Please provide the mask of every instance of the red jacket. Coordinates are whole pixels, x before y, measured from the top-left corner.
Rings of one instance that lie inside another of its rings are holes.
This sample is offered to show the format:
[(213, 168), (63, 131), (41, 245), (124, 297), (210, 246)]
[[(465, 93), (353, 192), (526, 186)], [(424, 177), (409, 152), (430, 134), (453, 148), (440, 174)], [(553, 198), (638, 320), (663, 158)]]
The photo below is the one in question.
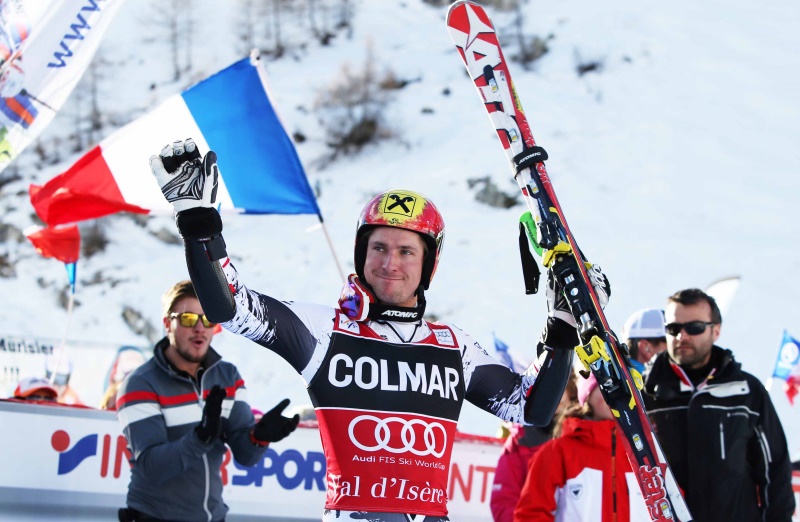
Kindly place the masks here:
[(614, 421), (595, 421), (569, 417), (564, 423), (562, 436), (543, 445), (531, 460), (529, 471), (514, 516), (514, 522), (551, 521), (590, 522), (609, 522), (650, 521), (644, 502), (626, 456), (623, 444)]
[(494, 522), (512, 522), (515, 508), (518, 502), (528, 472), (530, 460), (543, 443), (549, 440), (549, 432), (542, 428), (515, 426), (507, 439), (502, 453), (498, 461), (490, 501), (490, 506)]

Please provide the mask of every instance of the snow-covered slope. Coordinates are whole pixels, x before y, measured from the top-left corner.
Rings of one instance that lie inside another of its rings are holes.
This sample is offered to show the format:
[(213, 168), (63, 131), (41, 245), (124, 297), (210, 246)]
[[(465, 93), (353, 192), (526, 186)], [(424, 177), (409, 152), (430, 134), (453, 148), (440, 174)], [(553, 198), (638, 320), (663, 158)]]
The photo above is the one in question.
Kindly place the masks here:
[[(746, 370), (765, 380), (769, 377), (784, 327), (800, 335), (798, 228), (800, 217), (797, 204), (799, 161), (795, 123), (800, 120), (798, 4), (788, 0), (759, 5), (746, 1), (602, 3), (585, 0), (529, 3), (525, 7), (527, 33), (553, 36), (549, 51), (529, 72), (512, 63), (512, 73), (537, 141), (549, 151), (548, 168), (571, 226), (584, 252), (603, 267), (613, 286), (607, 316), (618, 329), (635, 309), (663, 305), (668, 294), (685, 287), (703, 287), (723, 276), (741, 274), (742, 284), (725, 321), (720, 344), (732, 349)], [(443, 256), (428, 298), (430, 312), (465, 329), (491, 350), (493, 331), (522, 356), (530, 356), (545, 317), (544, 295), (524, 296), (516, 245), (517, 221), (522, 205), (504, 211), (478, 203), (466, 179), (488, 176), (509, 195), (516, 190), (500, 147), (444, 26), (445, 8), (433, 8), (418, 0), (384, 2), (356, 1), (352, 39), (339, 36), (327, 47), (312, 45), (300, 58), (267, 63), (272, 91), (289, 132), (302, 131), (309, 139), (297, 147), (312, 184), (321, 188), (319, 203), (337, 253), (348, 271), (352, 266), (352, 241), (357, 213), (370, 194), (396, 185), (416, 189), (434, 199), (446, 218), (447, 234)], [(148, 232), (173, 227), (170, 217), (155, 217), (142, 228), (129, 219), (113, 219), (107, 232), (111, 242), (104, 253), (78, 263), (82, 281), (99, 272), (118, 283), (80, 284), (69, 339), (144, 344), (120, 318), (123, 305), (133, 306), (158, 326), (161, 292), (186, 273), (181, 246), (167, 246)], [(226, 242), (247, 285), (280, 298), (335, 303), (341, 283), (323, 234), (305, 230), (317, 222), (314, 216), (241, 216), (225, 219)], [(325, 153), (324, 137), (311, 108), (317, 92), (335, 79), (343, 62), (361, 68), (369, 41), (380, 68), (413, 82), (395, 93), (388, 113), (398, 138), (320, 168), (316, 161)], [(185, 86), (163, 83), (170, 76), (162, 41), (149, 38), (153, 30), (141, 21), (152, 4), (130, 1), (116, 20), (100, 52), (118, 65), (107, 85), (108, 108), (140, 107)], [(15, 278), (0, 280), (6, 304), (0, 312), (3, 332), (61, 338), (67, 316), (54, 297), (66, 279), (59, 262), (39, 258), (27, 244), (7, 243), (21, 258)], [(273, 354), (225, 332), (214, 343), (245, 375), (253, 405), (264, 408), (289, 395), (295, 403), (308, 402), (299, 378)], [(240, 58), (231, 29), (236, 2), (197, 1), (195, 69), (207, 75)], [(800, 421), (777, 385), (772, 395), (795, 452)], [(499, 422), (469, 405), (463, 410), (461, 430), (493, 434)], [(1, 201), (14, 206), (3, 221), (29, 226), (31, 208), (24, 194)], [(38, 172), (24, 168), (25, 182), (43, 182), (68, 167), (74, 156)], [(578, 77), (577, 62), (602, 61), (602, 70)], [(49, 133), (69, 127), (66, 108)], [(145, 158), (130, 158), (142, 164), (142, 183), (151, 183)], [(510, 17), (497, 13), (497, 26), (509, 26)]]

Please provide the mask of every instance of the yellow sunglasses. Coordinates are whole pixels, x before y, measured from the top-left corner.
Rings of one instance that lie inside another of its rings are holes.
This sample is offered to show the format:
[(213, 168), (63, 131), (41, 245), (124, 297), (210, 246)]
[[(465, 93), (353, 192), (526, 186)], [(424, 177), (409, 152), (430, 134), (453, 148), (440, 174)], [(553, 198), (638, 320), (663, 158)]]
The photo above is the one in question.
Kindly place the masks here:
[(176, 318), (179, 320), (179, 324), (184, 327), (191, 328), (195, 326), (201, 318), (202, 320), (202, 324), (207, 328), (213, 328), (216, 324), (209, 321), (205, 315), (190, 312), (178, 313), (170, 313), (170, 318)]

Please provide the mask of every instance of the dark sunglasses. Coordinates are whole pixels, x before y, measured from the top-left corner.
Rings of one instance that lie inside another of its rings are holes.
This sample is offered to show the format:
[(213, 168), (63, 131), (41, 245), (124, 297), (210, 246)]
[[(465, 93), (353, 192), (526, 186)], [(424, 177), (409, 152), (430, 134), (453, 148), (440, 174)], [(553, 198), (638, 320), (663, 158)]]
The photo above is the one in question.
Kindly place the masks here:
[(698, 335), (704, 332), (708, 326), (717, 323), (711, 322), (701, 321), (692, 321), (685, 323), (670, 323), (665, 325), (665, 329), (668, 334), (672, 336), (676, 336), (683, 330), (690, 335)]
[(198, 320), (202, 319), (202, 324), (207, 328), (213, 328), (216, 324), (209, 321), (206, 316), (195, 313), (188, 312), (180, 313), (170, 313), (170, 318), (178, 318), (180, 326), (191, 328), (195, 326), (198, 322)]

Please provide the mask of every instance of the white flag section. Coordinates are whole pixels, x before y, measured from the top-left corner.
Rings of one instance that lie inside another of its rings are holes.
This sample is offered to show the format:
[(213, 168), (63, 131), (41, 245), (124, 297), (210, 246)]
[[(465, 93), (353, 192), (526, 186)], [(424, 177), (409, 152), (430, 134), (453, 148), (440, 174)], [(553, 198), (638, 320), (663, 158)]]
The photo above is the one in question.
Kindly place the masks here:
[(733, 276), (718, 280), (710, 285), (705, 290), (706, 293), (715, 299), (720, 310), (722, 316), (724, 320), (740, 283), (740, 276)]
[(4, 168), (26, 148), (47, 126), (64, 103), (88, 67), (108, 26), (125, 0), (0, 0), (0, 171)]

